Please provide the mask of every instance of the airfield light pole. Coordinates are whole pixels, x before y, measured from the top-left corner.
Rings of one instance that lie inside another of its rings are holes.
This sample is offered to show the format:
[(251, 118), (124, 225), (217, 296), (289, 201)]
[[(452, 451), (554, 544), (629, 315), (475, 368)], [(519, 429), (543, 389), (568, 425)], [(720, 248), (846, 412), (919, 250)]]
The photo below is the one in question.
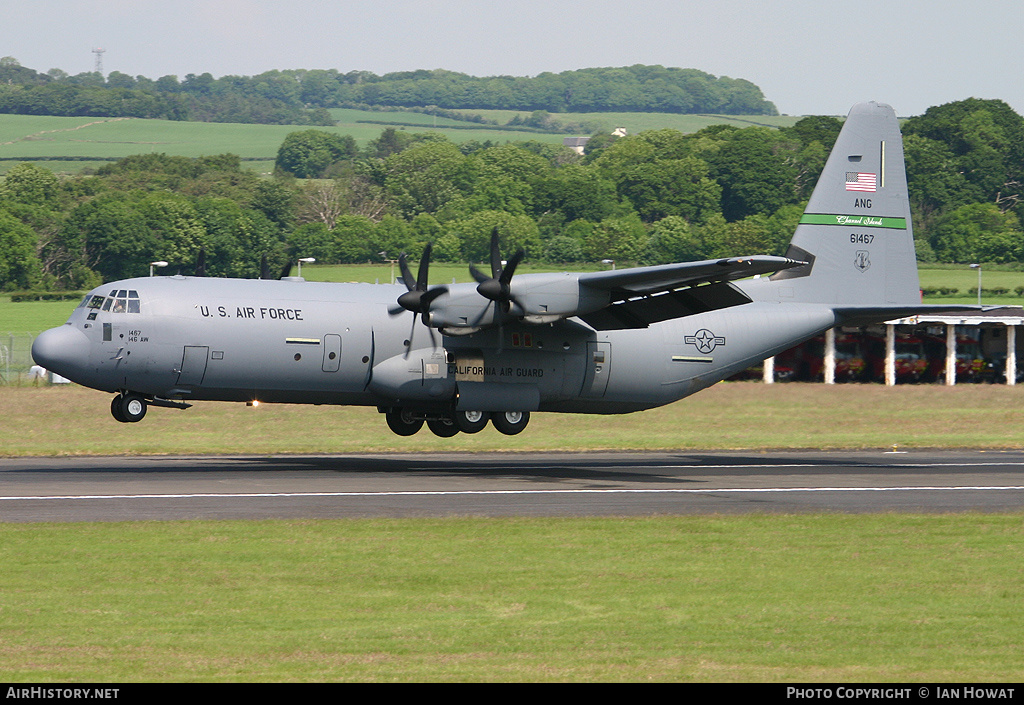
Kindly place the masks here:
[(607, 265), (611, 265), (611, 268), (614, 272), (615, 268), (615, 261), (612, 259), (603, 259), (600, 263)]
[(308, 257), (304, 258), (298, 258), (298, 267), (297, 276), (301, 278), (301, 269), (302, 263), (312, 263), (316, 261), (316, 259), (312, 257)]
[(978, 275), (977, 297), (978, 305), (981, 306), (982, 288), (982, 268), (981, 264), (976, 263), (968, 265), (973, 269), (977, 269)]
[(168, 266), (168, 262), (164, 261), (155, 261), (150, 263), (149, 277), (154, 277), (154, 268), (162, 268)]
[(389, 262), (391, 266), (391, 283), (394, 284), (395, 282), (395, 265), (397, 261), (396, 259), (388, 259), (386, 251), (382, 251), (378, 253), (384, 261)]

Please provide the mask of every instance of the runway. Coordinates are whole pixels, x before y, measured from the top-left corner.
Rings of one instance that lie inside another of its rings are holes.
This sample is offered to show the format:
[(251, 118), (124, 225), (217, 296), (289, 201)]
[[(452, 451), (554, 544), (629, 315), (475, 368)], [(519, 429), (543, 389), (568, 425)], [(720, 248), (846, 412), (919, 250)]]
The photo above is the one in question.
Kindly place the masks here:
[(998, 512), (1024, 509), (1024, 452), (901, 452), (724, 452), (363, 455), (251, 457), (109, 457), (0, 459), (0, 522), (39, 522), (294, 518), (488, 516), (630, 516), (663, 514), (844, 512)]

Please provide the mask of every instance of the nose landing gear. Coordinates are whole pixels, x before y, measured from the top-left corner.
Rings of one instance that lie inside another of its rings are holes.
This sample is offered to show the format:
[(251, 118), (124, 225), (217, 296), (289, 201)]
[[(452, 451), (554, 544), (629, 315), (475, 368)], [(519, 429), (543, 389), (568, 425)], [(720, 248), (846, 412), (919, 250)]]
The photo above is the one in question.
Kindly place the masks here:
[(137, 392), (126, 391), (118, 394), (111, 401), (110, 409), (112, 417), (121, 423), (135, 423), (141, 421), (145, 416), (149, 405), (185, 410), (192, 404), (155, 397), (149, 399)]
[(136, 393), (128, 392), (114, 397), (111, 402), (111, 414), (118, 421), (124, 423), (134, 423), (142, 420), (146, 413), (148, 406), (147, 402), (144, 397)]

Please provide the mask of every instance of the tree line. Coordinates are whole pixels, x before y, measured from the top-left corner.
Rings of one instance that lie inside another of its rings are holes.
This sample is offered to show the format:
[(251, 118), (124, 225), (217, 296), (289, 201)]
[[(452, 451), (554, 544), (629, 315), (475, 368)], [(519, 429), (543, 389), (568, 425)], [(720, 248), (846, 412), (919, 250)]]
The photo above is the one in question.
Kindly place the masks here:
[[(429, 241), (436, 260), (486, 263), (490, 233), (497, 228), (506, 252), (522, 246), (532, 261), (563, 263), (611, 259), (621, 264), (653, 264), (751, 254), (783, 254), (842, 124), (832, 117), (807, 117), (790, 128), (711, 126), (690, 135), (666, 128), (624, 137), (594, 134), (582, 156), (562, 146), (533, 141), (453, 143), (441, 135), (387, 129), (362, 149), (350, 138), (311, 128), (289, 133), (278, 151), (276, 176), (268, 179), (243, 169), (237, 155), (193, 159), (155, 154), (131, 156), (82, 176), (60, 176), (30, 163), (13, 167), (0, 184), (0, 289), (73, 289), (146, 273), (150, 261), (167, 260), (172, 272), (241, 277), (277, 276), (298, 257), (313, 256), (322, 264), (378, 261), (405, 251), (415, 260)], [(1002, 101), (970, 99), (928, 109), (903, 125), (910, 196), (919, 260), (951, 262), (1024, 262), (1021, 185), (1024, 180), (1024, 120)]]
[(216, 79), (209, 73), (186, 75), (182, 80), (172, 74), (155, 79), (112, 71), (106, 76), (94, 71), (71, 75), (57, 68), (43, 73), (21, 66), (13, 57), (0, 58), (0, 113), (72, 116), (130, 117), (225, 122), (314, 125), (334, 124), (326, 108), (351, 107), (382, 107), (442, 111), (497, 109), (549, 112), (603, 112), (610, 111), (774, 115), (778, 113), (756, 85), (746, 80), (714, 76), (698, 70), (639, 65), (619, 68), (597, 68), (542, 74), (535, 77), (478, 77), (444, 70), (400, 72), (378, 75), (368, 71), (306, 70), (269, 71), (255, 76), (226, 76)]

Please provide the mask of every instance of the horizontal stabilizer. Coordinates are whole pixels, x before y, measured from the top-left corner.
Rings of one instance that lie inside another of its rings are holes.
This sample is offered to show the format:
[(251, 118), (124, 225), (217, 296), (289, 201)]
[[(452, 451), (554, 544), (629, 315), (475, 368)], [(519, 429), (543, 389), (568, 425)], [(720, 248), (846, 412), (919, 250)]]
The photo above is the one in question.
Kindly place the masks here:
[(915, 305), (863, 306), (850, 306), (833, 308), (838, 320), (838, 324), (852, 326), (865, 326), (917, 315), (951, 313), (978, 312), (997, 307), (980, 307), (976, 305), (922, 304)]

